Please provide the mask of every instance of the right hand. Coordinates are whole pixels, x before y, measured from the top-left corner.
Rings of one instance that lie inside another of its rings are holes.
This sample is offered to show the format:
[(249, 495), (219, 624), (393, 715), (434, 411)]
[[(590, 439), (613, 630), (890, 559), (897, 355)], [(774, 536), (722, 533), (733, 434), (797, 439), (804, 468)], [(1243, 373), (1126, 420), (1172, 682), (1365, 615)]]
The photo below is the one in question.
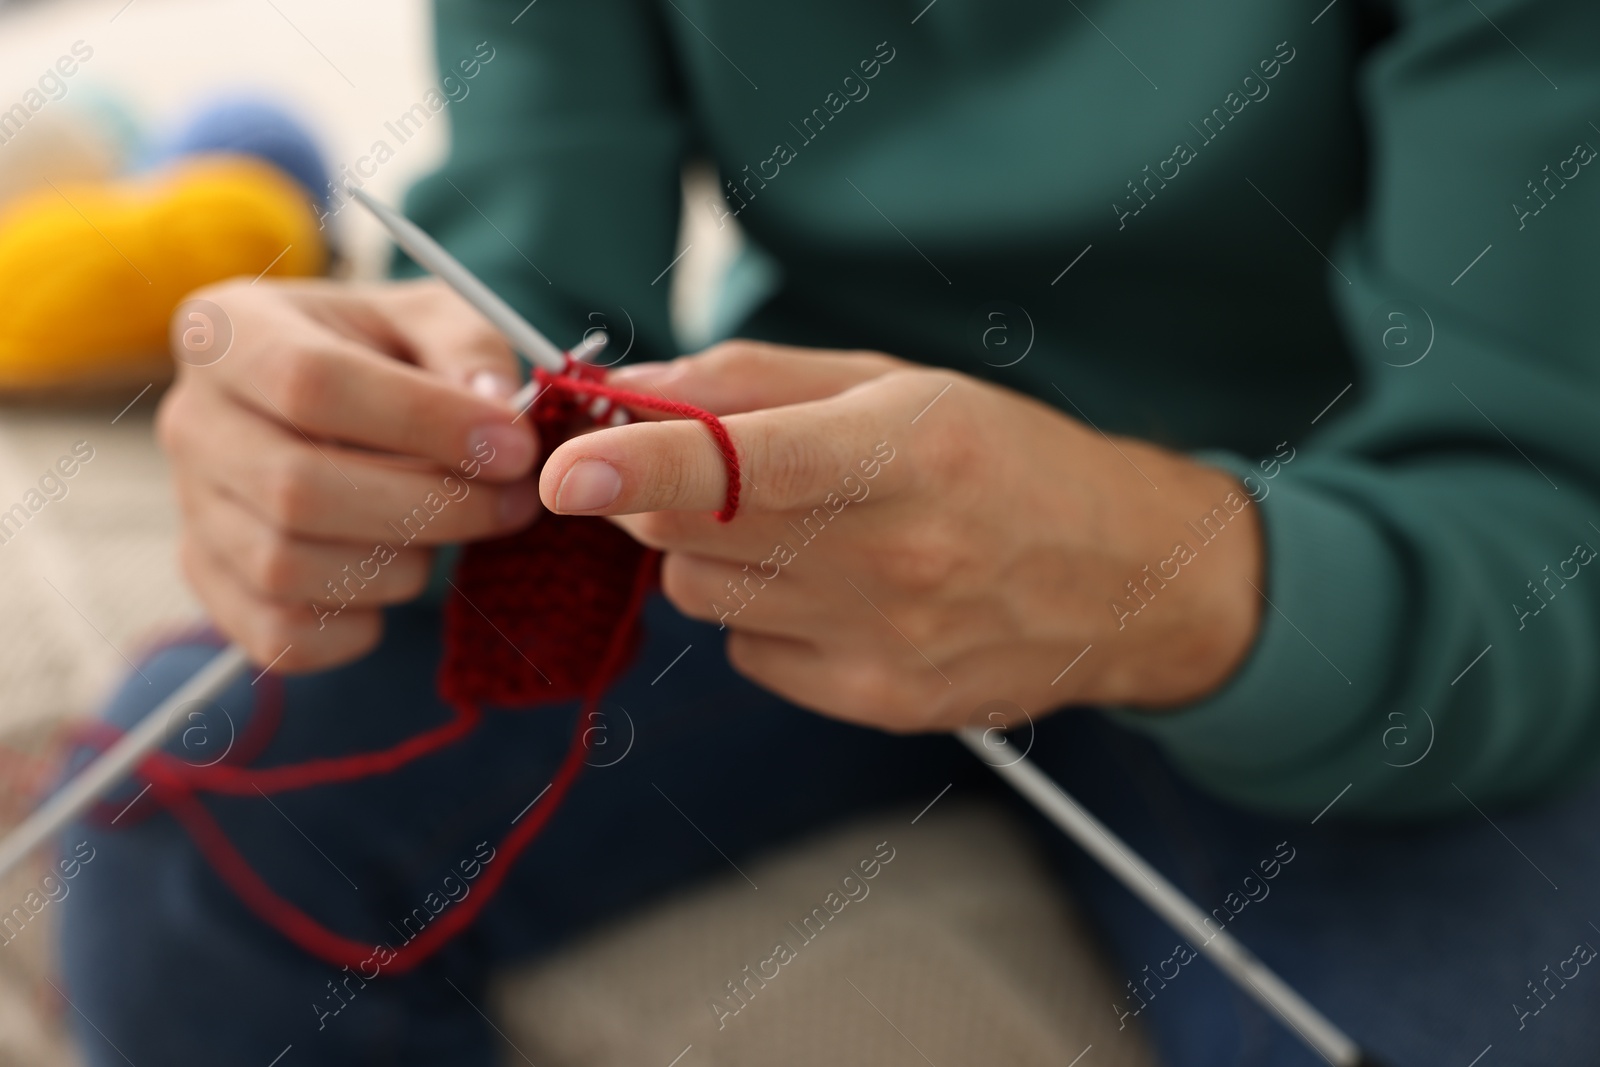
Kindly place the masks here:
[[(425, 588), (436, 545), (503, 535), (526, 526), (540, 509), (533, 471), (539, 446), (529, 418), (517, 419), (505, 399), (518, 387), (517, 359), (487, 321), (438, 281), (357, 286), (328, 282), (263, 282), (228, 282), (193, 294), (220, 307), (232, 326), (232, 342), (222, 359), (203, 367), (178, 359), (178, 379), (161, 404), (156, 433), (172, 464), (182, 517), (181, 562), (188, 581), (220, 629), (242, 646), (256, 664), (287, 672), (319, 670), (353, 660), (377, 645), (382, 632), (382, 606), (412, 599)], [(174, 323), (174, 339), (182, 339), (190, 306), (186, 301)]]

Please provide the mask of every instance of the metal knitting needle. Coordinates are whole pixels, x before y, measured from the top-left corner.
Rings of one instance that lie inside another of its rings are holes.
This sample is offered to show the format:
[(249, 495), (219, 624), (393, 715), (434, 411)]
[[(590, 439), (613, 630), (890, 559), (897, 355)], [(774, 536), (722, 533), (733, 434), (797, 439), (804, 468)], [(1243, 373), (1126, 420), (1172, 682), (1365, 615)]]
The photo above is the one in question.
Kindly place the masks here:
[[(49, 841), (123, 780), (186, 721), (185, 710), (196, 704), (212, 704), (244, 671), (249, 661), (242, 647), (231, 643), (110, 747), (61, 788), (0, 841), (0, 877), (4, 877), (38, 847)], [(583, 360), (604, 349), (608, 339), (603, 331), (591, 331), (566, 355), (420, 228), (359, 189), (350, 188), (352, 195), (379, 219), (400, 247), (422, 266), (446, 282), (494, 326), (515, 350), (539, 367), (559, 374), (566, 369), (568, 359)], [(508, 401), (519, 413), (531, 405), (537, 394), (537, 382), (532, 382)]]
[(551, 373), (561, 373), (565, 368), (565, 358), (562, 351), (418, 226), (396, 211), (373, 198), (363, 190), (352, 186), (348, 190), (352, 196), (377, 218), (398, 245), (422, 267), (445, 282), (489, 320), (515, 350), (535, 365)]
[[(595, 398), (589, 405), (588, 412), (596, 421), (615, 426), (626, 424), (632, 420), (632, 416), (625, 408), (607, 403), (604, 399)], [(507, 401), (517, 413), (514, 422), (527, 412), (548, 387), (533, 377)], [(568, 355), (575, 362), (587, 361), (606, 347), (609, 339), (604, 330), (592, 329)]]
[(36, 848), (50, 840), (130, 774), (136, 766), (188, 720), (183, 711), (197, 703), (209, 704), (244, 671), (248, 661), (242, 648), (230, 644), (88, 766), (42, 804), (0, 842), (0, 877), (4, 877)]
[(958, 739), (1053, 823), (1210, 960), (1238, 986), (1279, 1017), (1311, 1049), (1335, 1067), (1377, 1067), (1352, 1040), (1232, 936), (1221, 930), (1207, 932), (1204, 913), (1182, 892), (1024, 756), (1003, 764), (989, 759), (984, 728), (968, 727), (957, 732)]
[[(566, 371), (568, 358), (577, 361), (587, 360), (605, 347), (608, 339), (604, 331), (590, 330), (577, 347), (565, 354), (422, 229), (398, 212), (377, 200), (361, 189), (352, 186), (347, 191), (383, 225), (398, 246), (429, 272), (444, 281), (477, 310), (502, 334), (514, 349), (536, 366), (550, 373), (558, 374)], [(528, 383), (509, 400), (520, 417), (539, 395), (537, 380)], [(627, 412), (601, 402), (595, 404), (594, 415), (609, 410), (611, 424), (628, 422)]]

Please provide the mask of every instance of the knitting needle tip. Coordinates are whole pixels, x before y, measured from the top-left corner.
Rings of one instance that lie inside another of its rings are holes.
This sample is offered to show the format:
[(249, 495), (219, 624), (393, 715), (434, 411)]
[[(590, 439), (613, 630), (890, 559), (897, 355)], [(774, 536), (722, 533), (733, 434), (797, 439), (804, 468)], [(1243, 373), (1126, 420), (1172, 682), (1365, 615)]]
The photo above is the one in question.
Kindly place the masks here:
[(609, 342), (609, 336), (604, 330), (596, 329), (586, 333), (578, 345), (567, 354), (574, 361), (587, 361), (606, 347)]
[(388, 232), (397, 245), (422, 267), (446, 283), (488, 320), (506, 339), (512, 348), (533, 364), (551, 373), (561, 373), (564, 369), (562, 351), (416, 224), (359, 188), (352, 186), (347, 189), (351, 196), (365, 207)]

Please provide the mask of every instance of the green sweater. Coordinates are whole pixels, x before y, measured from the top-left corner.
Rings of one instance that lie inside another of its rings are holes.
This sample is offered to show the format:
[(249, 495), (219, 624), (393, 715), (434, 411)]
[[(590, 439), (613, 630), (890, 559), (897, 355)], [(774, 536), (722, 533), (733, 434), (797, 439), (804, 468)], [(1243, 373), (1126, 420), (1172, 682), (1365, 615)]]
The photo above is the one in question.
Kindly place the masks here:
[(682, 164), (708, 157), (727, 181), (723, 198), (691, 209), (736, 219), (762, 253), (771, 285), (732, 331), (802, 345), (872, 348), (970, 373), (1037, 396), (1101, 427), (1193, 452), (1250, 479), (1266, 531), (1269, 606), (1249, 661), (1216, 695), (1172, 714), (1114, 713), (1154, 737), (1194, 779), (1228, 799), (1284, 813), (1314, 815), (1344, 790), (1333, 815), (1396, 818), (1534, 797), (1576, 780), (1600, 751), (1600, 575), (1585, 568), (1600, 540), (1600, 167), (1588, 166), (1600, 141), (1600, 7), (1591, 0), (1401, 0), (1387, 27), (1358, 1), (1223, 0), (1214, 4), (820, 0), (790, 6), (689, 0), (438, 0), (438, 58), (447, 70), (492, 48), (466, 96), (449, 108), (454, 148), (446, 168), (413, 190), (409, 212), (560, 344), (602, 319), (633, 344), (628, 359), (676, 355), (663, 273), (677, 254)]

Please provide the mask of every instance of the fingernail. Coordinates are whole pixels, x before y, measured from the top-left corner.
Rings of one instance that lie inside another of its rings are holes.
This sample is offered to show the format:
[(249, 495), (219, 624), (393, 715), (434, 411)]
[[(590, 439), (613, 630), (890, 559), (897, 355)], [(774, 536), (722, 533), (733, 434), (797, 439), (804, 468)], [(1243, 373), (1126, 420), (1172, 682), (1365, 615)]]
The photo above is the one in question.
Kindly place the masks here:
[(469, 387), (475, 394), (491, 399), (504, 399), (514, 394), (519, 385), (508, 375), (481, 369), (470, 378)]
[(536, 483), (529, 481), (524, 481), (512, 485), (506, 488), (501, 497), (499, 508), (500, 519), (507, 527), (520, 527), (533, 518), (539, 507), (538, 489)]
[(557, 509), (564, 513), (584, 512), (603, 508), (615, 501), (620, 494), (622, 486), (620, 474), (608, 463), (597, 460), (583, 460), (573, 466), (564, 477), (557, 492)]
[(492, 424), (479, 427), (469, 436), (470, 455), (485, 467), (499, 473), (511, 472), (520, 474), (532, 464), (534, 457), (534, 445), (530, 435), (526, 430), (503, 424)]

